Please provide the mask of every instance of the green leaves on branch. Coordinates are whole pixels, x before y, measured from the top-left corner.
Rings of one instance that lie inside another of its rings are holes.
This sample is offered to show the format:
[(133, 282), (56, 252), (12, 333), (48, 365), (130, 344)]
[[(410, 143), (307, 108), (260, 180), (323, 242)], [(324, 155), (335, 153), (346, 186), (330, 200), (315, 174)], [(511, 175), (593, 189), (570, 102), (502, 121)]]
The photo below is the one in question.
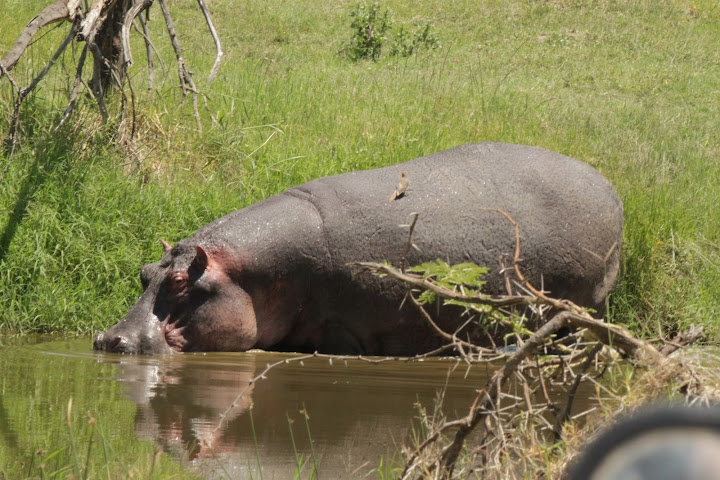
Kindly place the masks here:
[[(408, 268), (412, 272), (418, 274), (435, 285), (469, 297), (483, 297), (482, 289), (487, 282), (482, 278), (490, 271), (488, 267), (481, 267), (469, 262), (451, 265), (439, 259), (433, 262), (428, 262)], [(501, 323), (509, 327), (511, 333), (526, 336), (531, 333), (526, 326), (526, 316), (504, 312), (490, 305), (464, 302), (447, 298), (443, 300), (445, 305), (454, 305), (464, 307), (466, 311), (480, 314), (479, 321), (483, 328), (487, 328), (496, 323)], [(434, 303), (437, 299), (437, 295), (429, 290), (424, 290), (417, 299), (420, 304), (424, 305)]]
[[(368, 3), (358, 3), (350, 12), (352, 36), (343, 51), (348, 58), (353, 61), (368, 59), (375, 61), (379, 58), (388, 38), (388, 34), (393, 24), (393, 18), (391, 10), (387, 7), (381, 8), (378, 2)], [(423, 49), (429, 50), (440, 48), (440, 42), (430, 23), (417, 23), (412, 30), (401, 24), (398, 32), (394, 37), (390, 51), (391, 56), (407, 57)]]
[[(468, 296), (480, 296), (482, 287), (487, 283), (482, 279), (490, 270), (486, 267), (480, 267), (471, 263), (463, 263), (455, 265), (451, 265), (439, 259), (434, 262), (427, 262), (417, 266), (410, 267), (409, 270), (420, 275), (441, 287)], [(436, 294), (426, 289), (418, 299), (421, 304), (427, 304), (435, 302)], [(469, 306), (466, 302), (446, 299), (445, 304)], [(478, 305), (472, 304), (473, 308), (480, 308), (484, 311), (489, 311), (490, 307), (485, 305)]]

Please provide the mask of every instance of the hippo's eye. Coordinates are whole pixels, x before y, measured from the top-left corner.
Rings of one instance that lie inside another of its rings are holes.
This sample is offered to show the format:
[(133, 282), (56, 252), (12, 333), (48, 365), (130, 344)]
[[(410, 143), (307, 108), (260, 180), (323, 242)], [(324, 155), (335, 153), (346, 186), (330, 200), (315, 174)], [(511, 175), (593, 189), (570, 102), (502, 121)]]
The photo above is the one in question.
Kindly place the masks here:
[(187, 272), (181, 271), (176, 271), (171, 274), (166, 280), (165, 285), (168, 292), (172, 295), (176, 297), (184, 297), (187, 293), (189, 284), (189, 280)]

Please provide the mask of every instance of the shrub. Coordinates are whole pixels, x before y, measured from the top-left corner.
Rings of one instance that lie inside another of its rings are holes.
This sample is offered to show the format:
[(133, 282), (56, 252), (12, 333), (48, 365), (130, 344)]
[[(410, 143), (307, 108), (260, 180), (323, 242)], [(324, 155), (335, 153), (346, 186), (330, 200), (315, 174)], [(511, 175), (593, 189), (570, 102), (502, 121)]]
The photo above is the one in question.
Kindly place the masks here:
[(385, 8), (383, 13), (378, 3), (360, 3), (350, 13), (351, 20), (352, 37), (345, 50), (348, 57), (354, 61), (370, 58), (376, 60), (380, 55), (386, 39), (386, 33), (391, 28), (392, 22), (392, 15), (389, 8)]

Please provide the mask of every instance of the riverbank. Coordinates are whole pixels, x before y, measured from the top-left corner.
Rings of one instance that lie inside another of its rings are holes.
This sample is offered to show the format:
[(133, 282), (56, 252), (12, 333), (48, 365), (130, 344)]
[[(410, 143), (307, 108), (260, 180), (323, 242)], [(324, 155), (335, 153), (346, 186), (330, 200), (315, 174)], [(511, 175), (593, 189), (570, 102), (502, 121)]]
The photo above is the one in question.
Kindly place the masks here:
[[(212, 2), (218, 30), (225, 41), (226, 56), (217, 79), (208, 86), (204, 78), (214, 58), (203, 25), (194, 23), (194, 2), (184, 1), (175, 6), (186, 59), (208, 101), (209, 112), (202, 110), (204, 133), (198, 133), (191, 108), (177, 93), (171, 48), (158, 34), (157, 45), (168, 74), (162, 76), (156, 66), (154, 92), (146, 94), (147, 68), (139, 59), (131, 71), (137, 98), (139, 138), (130, 151), (112, 145), (113, 125), (97, 130), (99, 115), (90, 99), (80, 100), (74, 118), (55, 135), (53, 129), (67, 100), (67, 85), (59, 67), (24, 105), (22, 141), (13, 158), (3, 157), (0, 199), (1, 329), (7, 332), (89, 332), (102, 330), (123, 315), (139, 293), (138, 267), (160, 257), (159, 237), (173, 242), (186, 237), (211, 220), (315, 177), (396, 163), (463, 143), (491, 140), (538, 145), (578, 158), (596, 167), (615, 184), (623, 200), (626, 219), (623, 274), (611, 300), (610, 319), (649, 336), (701, 323), (713, 339), (718, 329), (710, 314), (720, 308), (720, 219), (715, 213), (719, 192), (717, 125), (720, 89), (717, 74), (719, 12), (712, 2), (594, 2), (588, 5), (569, 2), (415, 3), (387, 2), (397, 27), (428, 23), (441, 45), (406, 57), (383, 54), (376, 60), (350, 61), (341, 51), (353, 35), (350, 26), (353, 3), (272, 2), (258, 6), (244, 3), (238, 16), (231, 1)], [(0, 52), (6, 51), (43, 1), (24, 2), (0, 24)], [(32, 46), (32, 54), (12, 73), (18, 85), (27, 84), (63, 32), (54, 31)], [(6, 138), (12, 97), (8, 81), (0, 81), (0, 133)]]

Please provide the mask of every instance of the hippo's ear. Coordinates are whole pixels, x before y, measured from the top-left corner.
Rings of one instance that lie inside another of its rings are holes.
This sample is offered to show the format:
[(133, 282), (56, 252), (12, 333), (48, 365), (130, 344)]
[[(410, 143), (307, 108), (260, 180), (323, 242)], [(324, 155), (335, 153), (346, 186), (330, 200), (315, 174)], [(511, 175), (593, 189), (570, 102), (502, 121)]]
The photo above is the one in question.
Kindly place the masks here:
[(163, 246), (164, 250), (164, 253), (166, 253), (172, 249), (173, 248), (171, 244), (164, 240), (165, 239), (160, 238), (159, 240)]
[(206, 270), (210, 262), (210, 256), (204, 248), (200, 246), (196, 246), (196, 255), (191, 265), (201, 271)]

